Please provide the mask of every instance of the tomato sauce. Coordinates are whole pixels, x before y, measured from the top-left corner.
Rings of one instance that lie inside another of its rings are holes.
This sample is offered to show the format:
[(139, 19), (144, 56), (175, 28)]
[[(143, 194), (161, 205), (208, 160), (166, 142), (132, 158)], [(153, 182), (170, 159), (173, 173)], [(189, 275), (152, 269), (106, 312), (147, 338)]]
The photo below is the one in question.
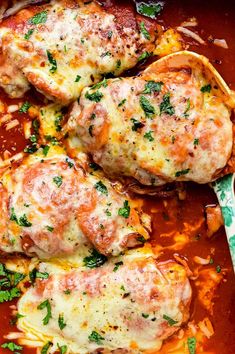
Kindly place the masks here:
[[(207, 236), (205, 213), (205, 206), (217, 203), (216, 197), (212, 189), (208, 186), (202, 186), (191, 183), (187, 185), (186, 199), (181, 201), (174, 197), (163, 200), (152, 197), (144, 197), (144, 210), (152, 216), (153, 224), (153, 230), (151, 238), (152, 245), (164, 247), (159, 260), (174, 258), (174, 253), (187, 260), (189, 267), (193, 272), (195, 265), (194, 256), (205, 258), (209, 255), (213, 260), (213, 267), (220, 267), (223, 272), (223, 280), (216, 291), (214, 301), (213, 315), (209, 316), (214, 328), (215, 334), (205, 343), (204, 350), (217, 354), (235, 354), (235, 281), (227, 242), (224, 228), (221, 228), (210, 240)], [(235, 2), (216, 0), (212, 1), (198, 0), (193, 1), (183, 0), (165, 0), (164, 9), (156, 21), (166, 27), (176, 27), (190, 18), (196, 17), (199, 26), (191, 29), (198, 33), (205, 41), (207, 45), (200, 45), (188, 37), (184, 37), (185, 42), (189, 45), (189, 49), (207, 56), (224, 78), (231, 88), (235, 90)], [(10, 149), (14, 146), (14, 153), (21, 151), (28, 143), (24, 137), (22, 124), (7, 133), (4, 127), (0, 127), (0, 156), (5, 149)], [(0, 326), (0, 344), (4, 341), (3, 336), (16, 328), (9, 323), (12, 311), (9, 307), (15, 302), (0, 304), (1, 321)], [(115, 1), (107, 0), (101, 2), (109, 7), (113, 7), (114, 12), (118, 9), (119, 19), (128, 19), (130, 11), (134, 10), (135, 6), (133, 1)], [(178, 231), (183, 233), (187, 224), (196, 225), (189, 233), (189, 238), (185, 247), (176, 251), (168, 248), (172, 243), (171, 235)], [(197, 298), (197, 290), (192, 283), (194, 293), (192, 303), (190, 320), (199, 321), (208, 315)], [(211, 38), (225, 39), (228, 45), (228, 49), (221, 48), (211, 43)], [(33, 91), (25, 98), (30, 102), (41, 102), (37, 95)], [(27, 115), (16, 112), (15, 115), (20, 122), (30, 119)], [(1, 99), (11, 105), (20, 101), (8, 99), (1, 91)], [(24, 348), (22, 353), (31, 354), (35, 353), (34, 349)], [(9, 353), (9, 350), (0, 349), (0, 353)], [(135, 69), (135, 73), (139, 71)]]

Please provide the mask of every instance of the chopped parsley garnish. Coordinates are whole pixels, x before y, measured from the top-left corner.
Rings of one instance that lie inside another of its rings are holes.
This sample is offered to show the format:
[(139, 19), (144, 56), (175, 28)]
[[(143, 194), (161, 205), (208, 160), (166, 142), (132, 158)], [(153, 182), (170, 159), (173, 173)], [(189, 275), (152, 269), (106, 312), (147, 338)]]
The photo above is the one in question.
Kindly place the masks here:
[(121, 66), (121, 61), (119, 58), (116, 63), (116, 69), (119, 69)]
[(0, 290), (0, 303), (2, 303), (8, 301), (12, 301), (13, 299), (21, 296), (21, 293), (19, 289), (15, 287), (14, 288), (7, 290)]
[(90, 125), (88, 129), (89, 134), (92, 138), (93, 136), (93, 129), (94, 125)]
[(160, 115), (164, 113), (171, 115), (173, 115), (175, 112), (175, 110), (173, 106), (171, 105), (170, 100), (170, 94), (169, 92), (167, 93), (163, 96), (163, 99), (160, 105)]
[(153, 131), (149, 131), (144, 134), (144, 138), (148, 139), (150, 142), (154, 141), (154, 137), (152, 135)]
[(139, 56), (138, 61), (141, 61), (148, 58), (153, 54), (151, 53), (146, 51), (144, 52)]
[(119, 288), (124, 291), (125, 291), (125, 287), (123, 285)]
[(97, 91), (96, 92), (89, 94), (91, 93), (86, 92), (85, 97), (87, 99), (91, 101), (93, 101), (97, 103), (100, 102), (103, 96), (103, 94), (101, 92)]
[(49, 145), (45, 145), (44, 147), (43, 145), (42, 152), (43, 150), (43, 155), (46, 157), (50, 149), (50, 146)]
[(23, 103), (19, 110), (20, 113), (27, 113), (29, 109), (31, 106), (31, 104), (27, 101)]
[(13, 274), (13, 284), (14, 286), (18, 285), (20, 281), (22, 281), (25, 277), (25, 275), (21, 273), (15, 272)]
[(93, 169), (95, 171), (99, 170), (99, 167), (96, 163), (92, 162), (93, 163), (89, 163), (89, 167)]
[(143, 2), (139, 2), (141, 3), (137, 3), (136, 8), (137, 8), (137, 12), (142, 15), (149, 17), (153, 19), (156, 19), (157, 16), (157, 14), (158, 16), (162, 9), (162, 5), (160, 3), (154, 4), (150, 4)]
[(81, 76), (79, 75), (77, 75), (75, 81), (75, 82), (79, 82), (81, 78)]
[(32, 154), (38, 150), (37, 146), (38, 145), (34, 144), (30, 146), (28, 144), (24, 150), (25, 153)]
[(33, 33), (34, 31), (34, 29), (29, 29), (27, 33), (25, 34), (24, 39), (29, 40), (29, 39)]
[(155, 108), (152, 106), (147, 98), (143, 96), (141, 96), (140, 99), (140, 105), (143, 110), (145, 113), (146, 117), (151, 118), (152, 118), (152, 117), (155, 113)]
[(46, 226), (46, 228), (49, 232), (53, 232), (54, 228), (55, 227), (50, 226)]
[(72, 160), (70, 160), (67, 156), (66, 161), (67, 165), (68, 163), (69, 168), (75, 167), (74, 166), (74, 162), (73, 164)]
[(58, 320), (58, 324), (61, 331), (62, 330), (66, 327), (66, 323), (64, 322), (64, 318), (63, 314), (59, 314)]
[(103, 80), (98, 83), (94, 85), (89, 89), (93, 89), (91, 90), (95, 89), (98, 89), (102, 87), (106, 88), (108, 84), (107, 85), (107, 80), (105, 77)]
[(49, 70), (52, 74), (56, 72), (57, 68), (57, 63), (56, 58), (55, 60), (52, 54), (49, 50), (47, 50), (47, 54), (48, 60), (51, 65), (50, 70)]
[(63, 117), (61, 114), (56, 117), (55, 118), (54, 122), (56, 129), (57, 132), (60, 132), (62, 129), (61, 122), (63, 118)]
[(45, 272), (40, 272), (36, 270), (38, 269), (34, 268), (33, 270), (29, 272), (29, 275), (30, 281), (33, 285), (35, 282), (36, 278), (41, 279), (48, 279), (49, 275), (49, 273)]
[(14, 208), (11, 208), (11, 212), (10, 219), (11, 221), (15, 221), (19, 226), (26, 227), (31, 227), (32, 225), (32, 223), (28, 221), (26, 214), (22, 214), (24, 215), (18, 218), (15, 213)]
[(146, 239), (142, 236), (138, 236), (137, 239), (137, 241), (142, 243), (143, 245), (146, 241)]
[(123, 266), (123, 261), (120, 261), (115, 263), (115, 268), (114, 266), (113, 270), (115, 273), (119, 268), (122, 264)]
[(178, 171), (175, 173), (175, 177), (179, 177), (183, 175), (185, 175), (189, 173), (190, 169), (189, 168), (187, 169), (183, 169), (185, 170)]
[(48, 351), (50, 347), (51, 346), (54, 344), (52, 342), (48, 342), (42, 347), (41, 352), (41, 354), (47, 354)]
[(209, 84), (202, 86), (200, 90), (201, 90), (202, 93), (206, 93), (206, 92), (210, 93), (211, 91), (211, 85)]
[(57, 176), (53, 178), (53, 182), (55, 183), (58, 188), (62, 185), (63, 181), (63, 180), (62, 176)]
[(67, 349), (67, 345), (58, 346), (60, 345), (58, 343), (57, 346), (59, 350), (59, 354), (65, 354), (66, 353), (68, 348)]
[(101, 54), (101, 58), (108, 56), (111, 56), (113, 54), (109, 51), (107, 51)]
[(118, 213), (118, 215), (124, 217), (124, 218), (128, 218), (130, 214), (130, 207), (127, 200), (125, 200), (122, 208), (119, 208)]
[(64, 291), (64, 294), (69, 295), (71, 294), (71, 290), (67, 289)]
[(83, 260), (83, 263), (86, 267), (91, 269), (100, 267), (101, 266), (107, 261), (107, 257), (99, 253), (97, 250), (93, 249), (90, 253), (92, 254), (90, 256), (86, 256)]
[(112, 217), (112, 215), (109, 209), (106, 209), (105, 212), (106, 215), (110, 217), (111, 215)]
[(142, 317), (146, 319), (149, 317), (149, 314), (142, 313)]
[(1, 346), (1, 348), (5, 348), (10, 350), (11, 351), (22, 350), (23, 348), (24, 347), (20, 346), (13, 342), (5, 342), (7, 343), (3, 343)]
[(153, 92), (160, 92), (161, 90), (163, 84), (164, 86), (164, 83), (162, 82), (156, 82), (151, 80), (149, 81), (145, 84), (145, 88), (143, 92), (141, 93), (146, 94), (151, 94)]
[(146, 23), (142, 22), (140, 24), (140, 31), (143, 35), (145, 38), (145, 39), (149, 40), (150, 38), (150, 34), (147, 29), (146, 30), (145, 24)]
[(139, 121), (134, 118), (131, 118), (131, 120), (133, 123), (132, 127), (132, 131), (136, 131), (141, 128), (144, 127), (144, 123), (143, 123)]
[(220, 265), (217, 265), (216, 268), (216, 272), (219, 273), (221, 272), (221, 268)]
[(37, 306), (37, 309), (40, 310), (46, 309), (47, 310), (47, 314), (46, 315), (43, 319), (43, 324), (46, 325), (48, 324), (50, 319), (52, 318), (51, 311), (51, 306), (49, 300), (47, 299)]
[(58, 140), (56, 139), (57, 138), (50, 135), (45, 135), (45, 139), (49, 142), (52, 142), (50, 143), (54, 146), (59, 144)]
[(108, 39), (111, 39), (113, 34), (113, 31), (109, 30), (111, 31), (108, 31)]
[(188, 113), (190, 109), (190, 100), (188, 97), (187, 101), (187, 105), (185, 110), (183, 114), (183, 115), (186, 119), (189, 115), (189, 113)]
[(96, 190), (103, 194), (108, 195), (108, 190), (106, 186), (104, 185), (102, 181), (100, 181), (96, 183), (94, 187), (96, 188)]
[(189, 352), (189, 354), (196, 354), (196, 338), (194, 337), (189, 337), (187, 340), (187, 344)]
[(30, 18), (28, 22), (35, 25), (45, 23), (47, 20), (47, 11), (43, 11), (41, 12), (36, 14), (31, 18)]
[(172, 326), (178, 323), (178, 321), (176, 321), (168, 316), (164, 314), (163, 316), (163, 320), (164, 318), (168, 323), (171, 327)]
[(33, 143), (37, 143), (38, 138), (37, 137), (35, 134), (32, 134), (29, 139), (31, 139), (29, 140)]
[(193, 142), (194, 146), (199, 145), (199, 140), (200, 139), (196, 138), (194, 140), (194, 144)]
[(120, 107), (124, 105), (126, 101), (126, 99), (124, 99), (121, 101), (120, 102), (118, 105), (118, 107)]
[(100, 345), (101, 345), (103, 340), (105, 340), (105, 338), (104, 338), (98, 333), (96, 331), (92, 331), (92, 332), (88, 337), (88, 338), (90, 342), (94, 342)]

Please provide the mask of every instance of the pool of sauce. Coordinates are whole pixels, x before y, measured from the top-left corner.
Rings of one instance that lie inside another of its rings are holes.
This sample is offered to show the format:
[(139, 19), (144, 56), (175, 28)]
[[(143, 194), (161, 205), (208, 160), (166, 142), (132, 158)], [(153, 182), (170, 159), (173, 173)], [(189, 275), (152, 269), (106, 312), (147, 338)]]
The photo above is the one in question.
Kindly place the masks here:
[[(186, 200), (180, 201), (176, 198), (168, 198), (166, 207), (164, 201), (153, 197), (144, 197), (144, 209), (152, 215), (153, 227), (151, 242), (154, 247), (157, 243), (164, 247), (168, 247), (172, 239), (163, 235), (172, 231), (182, 231), (185, 223), (193, 224), (202, 219), (201, 227), (190, 234), (190, 242), (177, 253), (188, 260), (189, 267), (193, 270), (195, 266), (193, 256), (207, 257), (213, 251), (214, 267), (219, 265), (222, 269), (226, 269), (226, 274), (216, 293), (213, 316), (211, 318), (215, 333), (207, 342), (204, 349), (216, 354), (235, 354), (235, 282), (225, 232), (222, 227), (210, 240), (206, 235), (205, 206), (216, 203), (216, 197), (212, 189), (208, 186), (201, 186), (188, 183), (187, 188)], [(189, 18), (196, 17), (199, 25), (193, 29), (206, 41), (207, 45), (199, 45), (190, 38), (184, 38), (190, 49), (207, 56), (224, 78), (231, 88), (235, 90), (235, 2), (214, 0), (209, 1), (199, 0), (190, 1), (186, 0), (165, 0), (164, 9), (156, 21), (166, 27), (176, 27)], [(4, 128), (0, 126), (0, 156), (5, 149), (13, 149), (14, 154), (20, 151), (26, 146), (26, 142), (21, 125), (7, 133)], [(0, 324), (0, 344), (4, 341), (3, 336), (16, 328), (10, 324), (12, 302), (0, 304), (1, 319)], [(101, 2), (107, 6), (113, 6), (118, 8), (120, 18), (128, 18), (127, 12), (134, 11), (135, 5), (133, 1), (117, 1), (107, 0)], [(197, 322), (208, 316), (196, 297), (196, 290), (194, 289), (194, 295), (192, 303), (190, 320)], [(210, 41), (211, 37), (219, 39), (226, 39), (229, 48), (225, 49), (214, 45)], [(11, 100), (1, 91), (1, 99), (9, 104), (15, 104), (23, 100)], [(173, 258), (174, 251), (166, 249), (160, 259), (166, 259)], [(28, 119), (27, 115), (16, 112), (13, 116), (21, 122)], [(27, 100), (31, 102), (38, 101), (34, 92), (27, 94)], [(34, 349), (24, 348), (21, 353), (31, 354), (36, 353)], [(9, 350), (0, 349), (0, 353), (9, 353)], [(139, 71), (135, 69), (135, 73)]]

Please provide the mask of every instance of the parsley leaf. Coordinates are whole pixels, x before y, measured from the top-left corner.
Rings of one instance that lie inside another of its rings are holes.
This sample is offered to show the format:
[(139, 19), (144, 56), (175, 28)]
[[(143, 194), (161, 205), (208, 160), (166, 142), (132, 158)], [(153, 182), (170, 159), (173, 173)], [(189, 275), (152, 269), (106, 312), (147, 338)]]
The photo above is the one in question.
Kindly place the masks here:
[(45, 23), (47, 20), (47, 11), (43, 11), (41, 12), (36, 14), (31, 18), (30, 18), (28, 22), (31, 24), (37, 25), (38, 24)]
[(95, 331), (91, 331), (93, 332), (88, 336), (88, 338), (90, 342), (94, 342), (100, 345), (101, 343), (102, 345), (102, 340), (105, 340), (105, 338), (103, 338), (100, 334)]
[(146, 319), (149, 317), (149, 314), (142, 313), (142, 317)]
[(189, 168), (184, 170), (178, 171), (175, 173), (175, 177), (179, 177), (183, 175), (185, 175), (189, 173), (190, 169)]
[(19, 289), (15, 287), (9, 290), (0, 290), (0, 303), (4, 303), (3, 302), (14, 300), (13, 299), (21, 296), (21, 293)]
[(59, 314), (58, 320), (58, 324), (61, 331), (62, 330), (66, 327), (66, 323), (64, 322), (64, 318), (63, 314)]
[(151, 80), (149, 81), (145, 84), (145, 88), (143, 92), (141, 93), (146, 94), (151, 94), (153, 92), (160, 92), (161, 90), (163, 84), (164, 86), (164, 83), (162, 82), (156, 82)]
[(85, 98), (91, 100), (89, 101), (93, 101), (97, 103), (100, 102), (103, 96), (103, 94), (101, 92), (97, 91), (91, 94), (88, 92), (86, 92), (85, 97)]
[(149, 40), (150, 38), (150, 34), (147, 29), (146, 30), (145, 24), (146, 23), (142, 22), (140, 24), (140, 31), (143, 35), (145, 38), (145, 39)]
[(50, 149), (50, 146), (49, 145), (45, 145), (44, 147), (43, 145), (42, 152), (43, 150), (43, 155), (46, 157)]
[(32, 225), (32, 223), (28, 221), (26, 214), (22, 214), (24, 215), (22, 216), (18, 219), (18, 225), (24, 227), (31, 227)]
[(57, 344), (57, 346), (59, 350), (60, 354), (65, 354), (66, 353), (68, 348), (67, 349), (67, 345), (59, 346), (59, 344)]
[(24, 39), (29, 40), (29, 39), (33, 33), (34, 31), (34, 29), (29, 29), (27, 33), (25, 34)]
[(138, 236), (137, 239), (137, 241), (143, 244), (147, 241), (143, 236)]
[(167, 93), (163, 96), (163, 100), (160, 105), (160, 116), (163, 113), (170, 114), (168, 115), (173, 115), (175, 112), (175, 110), (173, 106), (171, 105), (170, 100), (170, 94), (169, 92)]
[(47, 50), (47, 54), (48, 60), (51, 65), (51, 66), (50, 70), (49, 70), (52, 74), (56, 72), (57, 68), (57, 62), (54, 58), (52, 54), (49, 50)]
[(31, 104), (27, 101), (23, 103), (19, 110), (19, 113), (27, 113), (28, 110), (31, 106)]
[(187, 105), (185, 110), (183, 114), (183, 115), (186, 119), (189, 115), (188, 113), (190, 109), (190, 100), (188, 97), (187, 101)]
[(152, 117), (155, 113), (155, 108), (152, 106), (147, 98), (143, 96), (141, 96), (140, 99), (140, 105), (143, 110), (145, 113), (146, 117), (151, 118), (152, 118)]
[(141, 128), (144, 127), (144, 123), (143, 123), (139, 121), (134, 118), (131, 118), (131, 120), (133, 123), (132, 127), (132, 131), (136, 131)]
[(17, 343), (11, 342), (6, 342), (7, 343), (3, 343), (1, 346), (1, 348), (5, 348), (11, 350), (9, 351), (22, 350), (23, 348), (23, 347), (16, 344)]
[(141, 2), (136, 5), (137, 9), (137, 12), (142, 15), (149, 17), (156, 20), (157, 14), (158, 16), (162, 9), (162, 5), (160, 3), (154, 4), (150, 4), (143, 2)]
[(40, 272), (36, 270), (38, 269), (34, 268), (33, 270), (29, 272), (29, 278), (31, 283), (34, 284), (36, 279), (36, 278), (43, 279), (48, 279), (49, 275), (49, 273), (45, 272)]
[(202, 93), (206, 93), (206, 92), (210, 93), (211, 91), (211, 85), (209, 84), (202, 86), (200, 90)]
[(118, 213), (118, 215), (124, 217), (124, 218), (128, 218), (130, 214), (130, 207), (127, 200), (125, 200), (122, 208), (119, 208)]
[(121, 65), (121, 61), (119, 58), (116, 63), (116, 69), (120, 69)]
[(144, 134), (144, 138), (148, 139), (150, 142), (154, 141), (154, 137), (152, 135), (153, 131), (149, 131)]
[(46, 325), (48, 324), (50, 319), (52, 318), (51, 311), (51, 306), (49, 300), (47, 299), (37, 306), (37, 309), (42, 310), (46, 308), (47, 312), (46, 316), (43, 319), (43, 324)]
[(196, 138), (194, 140), (194, 144), (193, 142), (194, 146), (199, 145), (199, 140), (200, 139)]
[(100, 267), (101, 266), (107, 261), (107, 257), (99, 253), (97, 250), (93, 249), (90, 253), (92, 254), (90, 256), (86, 256), (83, 260), (83, 263), (86, 267), (91, 269)]
[(142, 60), (146, 59), (152, 55), (152, 53), (146, 51), (144, 52), (139, 56), (138, 61), (142, 61)]
[(98, 89), (102, 87), (103, 85), (104, 88), (107, 87), (108, 83), (107, 85), (107, 80), (105, 77), (103, 80), (96, 84), (90, 87), (92, 88), (89, 88), (93, 90), (94, 89)]
[(62, 185), (63, 181), (63, 180), (62, 176), (57, 176), (53, 178), (53, 182), (55, 183), (58, 188)]
[(163, 320), (164, 318), (168, 323), (171, 327), (172, 326), (178, 323), (178, 321), (176, 321), (168, 316), (164, 314), (163, 316)]
[(41, 354), (47, 354), (47, 353), (49, 349), (51, 345), (52, 347), (52, 342), (48, 342), (42, 347)]
[(118, 105), (118, 107), (120, 107), (124, 105), (126, 101), (126, 99), (124, 99), (121, 101), (120, 102)]
[(115, 273), (119, 268), (122, 264), (123, 266), (123, 261), (120, 261), (115, 263), (115, 268), (114, 266), (113, 270)]
[(61, 123), (61, 122), (63, 118), (63, 117), (61, 114), (56, 117), (55, 118), (54, 122), (56, 129), (57, 132), (60, 132), (62, 130)]
[(196, 338), (194, 337), (189, 337), (187, 340), (188, 349), (190, 354), (196, 354)]
[(103, 194), (108, 195), (108, 190), (106, 186), (104, 185), (102, 181), (100, 181), (96, 183), (94, 187), (96, 188), (96, 190)]
[(81, 78), (81, 76), (79, 75), (77, 75), (75, 81), (75, 82), (79, 82)]

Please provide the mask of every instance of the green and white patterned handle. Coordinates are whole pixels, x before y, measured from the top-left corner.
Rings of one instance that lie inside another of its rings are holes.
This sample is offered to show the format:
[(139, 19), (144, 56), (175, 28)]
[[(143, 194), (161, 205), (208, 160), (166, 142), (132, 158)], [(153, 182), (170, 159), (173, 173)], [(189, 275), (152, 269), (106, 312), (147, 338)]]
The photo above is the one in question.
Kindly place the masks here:
[(235, 174), (231, 174), (219, 179), (213, 183), (213, 187), (218, 199), (222, 212), (227, 237), (231, 256), (233, 264), (234, 272), (235, 270), (235, 205), (234, 184)]

